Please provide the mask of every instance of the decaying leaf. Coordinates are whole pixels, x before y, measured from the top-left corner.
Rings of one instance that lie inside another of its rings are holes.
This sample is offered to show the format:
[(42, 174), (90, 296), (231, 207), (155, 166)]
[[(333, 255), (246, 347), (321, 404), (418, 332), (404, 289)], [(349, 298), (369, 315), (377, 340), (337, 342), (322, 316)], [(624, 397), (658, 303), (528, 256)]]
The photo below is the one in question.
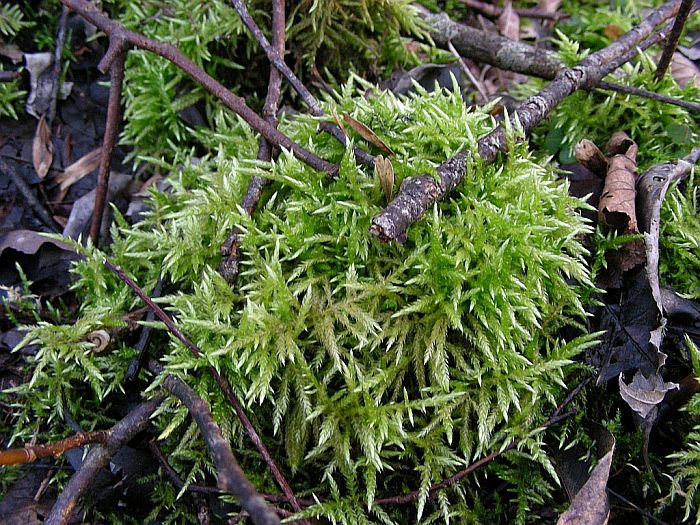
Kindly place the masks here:
[(350, 127), (360, 135), (363, 139), (377, 147), (389, 155), (396, 155), (387, 144), (383, 141), (367, 126), (354, 118), (348, 114), (344, 114), (343, 118)]
[(38, 118), (48, 111), (53, 83), (51, 78), (53, 59), (53, 54), (46, 52), (44, 53), (28, 53), (24, 54), (26, 67), (30, 75), (30, 92), (27, 99), (26, 109), (28, 113)]
[(520, 18), (513, 8), (512, 3), (508, 1), (497, 21), (497, 25), (500, 33), (504, 36), (513, 40), (518, 40), (520, 31)]
[(620, 26), (613, 24), (608, 24), (603, 30), (603, 35), (610, 39), (615, 40), (622, 36), (625, 32)]
[(0, 55), (1, 55), (9, 59), (15, 64), (19, 64), (24, 58), (24, 54), (19, 47), (15, 44), (11, 43), (7, 43), (1, 40), (0, 41)]
[(67, 189), (73, 184), (81, 179), (96, 169), (99, 165), (102, 149), (99, 147), (86, 154), (66, 168), (63, 173), (55, 177), (55, 181), (59, 183), (62, 191)]
[(671, 382), (664, 382), (663, 378), (657, 373), (648, 378), (638, 371), (634, 376), (632, 381), (628, 386), (623, 379), (622, 374), (620, 374), (618, 379), (621, 397), (627, 402), (629, 406), (643, 418), (647, 417), (663, 399), (667, 391), (678, 388), (679, 384)]
[(43, 179), (47, 174), (53, 161), (54, 148), (51, 137), (51, 131), (46, 119), (45, 115), (42, 115), (37, 125), (36, 131), (34, 136), (32, 148), (32, 155), (33, 165), (39, 177)]
[(340, 119), (335, 111), (334, 112), (333, 110), (332, 115), (336, 123), (339, 127), (345, 136), (347, 137), (347, 132), (343, 124), (341, 119)]
[(539, 0), (538, 5), (539, 9), (546, 13), (555, 13), (559, 9), (562, 0)]
[(700, 86), (700, 69), (696, 66), (694, 62), (689, 59), (679, 52), (675, 52), (672, 57), (671, 64), (671, 73), (678, 84), (680, 86), (684, 88), (693, 81), (696, 86)]
[(379, 179), (387, 201), (387, 203), (391, 201), (395, 179), (393, 165), (389, 159), (380, 155), (375, 158), (375, 171)]
[(604, 179), (608, 168), (608, 160), (598, 147), (591, 141), (587, 139), (583, 139), (575, 145), (575, 152), (576, 160), (593, 173)]
[(593, 470), (588, 480), (576, 494), (569, 508), (558, 518), (557, 525), (607, 525), (609, 514), (609, 504), (607, 492), (607, 486), (614, 449), (614, 441), (610, 448)]
[(599, 204), (599, 222), (611, 229), (623, 233), (638, 233), (635, 205), (636, 190), (635, 185), (637, 174), (636, 158), (637, 150), (636, 144), (624, 134), (617, 133), (608, 144), (608, 149), (614, 152), (613, 156), (608, 159), (608, 167), (604, 189)]

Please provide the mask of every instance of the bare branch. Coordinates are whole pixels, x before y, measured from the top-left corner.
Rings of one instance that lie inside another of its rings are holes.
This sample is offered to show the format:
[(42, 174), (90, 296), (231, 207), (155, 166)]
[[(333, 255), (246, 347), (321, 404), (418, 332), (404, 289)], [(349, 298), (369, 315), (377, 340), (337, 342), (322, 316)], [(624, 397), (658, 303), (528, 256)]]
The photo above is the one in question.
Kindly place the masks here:
[(51, 443), (34, 445), (28, 444), (21, 448), (11, 449), (0, 451), (0, 465), (10, 465), (32, 463), (38, 459), (51, 456), (57, 457), (63, 454), (67, 451), (87, 444), (96, 443), (104, 443), (109, 435), (106, 431), (96, 431), (94, 432), (81, 432), (73, 435), (65, 439)]
[(107, 431), (107, 437), (104, 444), (97, 445), (91, 449), (81, 467), (72, 477), (68, 484), (58, 498), (45, 522), (45, 525), (65, 525), (69, 520), (80, 498), (88, 492), (101, 469), (107, 466), (116, 452), (147, 427), (151, 415), (164, 399), (164, 396), (159, 396), (140, 404), (123, 419)]
[(679, 10), (659, 61), (655, 77), (658, 81), (664, 76), (670, 64), (674, 54), (684, 26), (687, 19), (690, 13), (693, 2), (693, 0), (682, 0)]
[[(644, 40), (655, 30), (656, 26), (673, 16), (678, 11), (679, 0), (671, 0), (655, 10), (637, 26), (604, 49), (592, 54), (572, 69), (562, 69), (553, 81), (535, 95), (520, 104), (511, 119), (511, 125), (518, 121), (526, 134), (546, 118), (555, 107), (576, 90), (593, 88), (601, 79), (621, 65), (620, 56), (626, 56), (630, 51), (647, 44)], [(438, 182), (428, 175), (408, 178), (404, 181), (395, 199), (373, 219), (370, 232), (383, 241), (405, 242), (407, 228), (419, 219), (436, 202), (455, 189), (465, 176), (468, 162), (468, 152), (461, 152), (444, 162), (437, 170)], [(507, 152), (505, 126), (501, 125), (477, 142), (478, 155), (485, 164), (493, 164), (499, 152)]]
[[(333, 176), (337, 173), (338, 167), (320, 158), (313, 153), (305, 149), (270, 125), (249, 107), (243, 99), (234, 94), (200, 68), (171, 44), (156, 41), (126, 29), (95, 9), (93, 5), (85, 0), (61, 0), (63, 4), (80, 14), (81, 16), (106, 33), (111, 38), (120, 39), (136, 47), (153, 52), (170, 61), (247, 122), (254, 130), (258, 132), (273, 144), (288, 149), (299, 159), (317, 170), (325, 172)], [(104, 60), (100, 67), (105, 66)]]

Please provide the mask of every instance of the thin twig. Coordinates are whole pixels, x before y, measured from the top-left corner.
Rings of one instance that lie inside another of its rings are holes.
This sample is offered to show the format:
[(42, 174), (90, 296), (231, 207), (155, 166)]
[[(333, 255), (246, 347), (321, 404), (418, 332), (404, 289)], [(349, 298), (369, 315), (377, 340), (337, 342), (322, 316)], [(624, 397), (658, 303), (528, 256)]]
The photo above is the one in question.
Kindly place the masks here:
[[(559, 20), (569, 18), (568, 14), (556, 12), (548, 12), (535, 8), (513, 8), (514, 12), (520, 17), (545, 19), (558, 21)], [(484, 14), (491, 17), (498, 17), (503, 13), (504, 9), (501, 7), (476, 0), (458, 0), (463, 4)]]
[[(284, 494), (288, 497), (290, 502), (296, 499), (289, 484), (262, 441), (228, 382), (212, 365), (206, 368), (220, 388), (224, 396), (234, 409), (242, 424), (246, 433), (253, 444), (257, 448)], [(188, 337), (183, 334), (168, 315), (122, 270), (105, 258), (103, 264), (133, 291), (154, 313), (166, 326), (169, 331), (196, 357), (202, 357), (202, 352)]]
[[(315, 169), (335, 176), (338, 170), (337, 166), (322, 159), (298, 144), (269, 124), (250, 108), (242, 98), (236, 95), (209, 75), (183, 54), (172, 44), (156, 41), (124, 28), (99, 11), (95, 10), (94, 6), (85, 0), (61, 0), (63, 4), (76, 12), (108, 35), (110, 39), (110, 47), (99, 67), (103, 70), (113, 57), (109, 53), (116, 53), (113, 48), (121, 46), (124, 42), (139, 48), (153, 52), (171, 62), (218, 99), (227, 107), (240, 116), (253, 129), (262, 135), (273, 144), (288, 149), (299, 159)], [(116, 46), (111, 45), (116, 41)]]
[(58, 97), (61, 88), (60, 83), (62, 57), (65, 44), (67, 21), (69, 10), (64, 6), (61, 12), (55, 44), (53, 68), (51, 82), (52, 80), (51, 93), (47, 117), (47, 123), (51, 126), (55, 117)]
[(596, 89), (612, 91), (650, 99), (684, 108), (690, 111), (700, 112), (700, 103), (688, 101), (639, 88), (606, 81), (601, 81), (596, 85)]
[(18, 172), (4, 159), (0, 158), (0, 170), (10, 176), (14, 185), (24, 198), (40, 221), (54, 233), (61, 233), (57, 225), (52, 216), (49, 212), (36, 197), (29, 186)]
[(0, 83), (11, 82), (20, 78), (21, 78), (22, 74), (20, 72), (16, 71), (0, 71)]
[(29, 444), (22, 448), (4, 450), (0, 451), (0, 465), (11, 465), (31, 463), (38, 459), (51, 456), (57, 457), (63, 454), (67, 451), (87, 444), (96, 443), (105, 443), (108, 436), (107, 431), (95, 431), (75, 434), (65, 439), (50, 443), (33, 445)]
[[(163, 454), (157, 444), (155, 439), (151, 439), (148, 444), (151, 452), (163, 469), (166, 475), (178, 490), (185, 488), (185, 484), (180, 478), (177, 473), (169, 463), (167, 459)], [(186, 486), (186, 491), (204, 494), (223, 494), (222, 488), (190, 484)]]
[[(573, 68), (561, 70), (555, 79), (539, 92), (520, 104), (510, 120), (511, 125), (520, 125), (526, 135), (546, 118), (553, 109), (575, 91), (594, 87), (600, 80), (620, 66), (619, 57), (631, 50), (641, 46), (658, 25), (674, 15), (679, 7), (678, 0), (671, 0), (655, 10), (637, 26), (604, 49), (592, 54)], [(383, 211), (373, 218), (370, 232), (383, 241), (405, 242), (407, 228), (422, 217), (424, 213), (461, 183), (467, 171), (469, 152), (462, 151), (437, 168), (438, 181), (429, 175), (408, 178), (404, 180), (396, 197)], [(506, 129), (503, 124), (477, 142), (478, 154), (485, 166), (496, 161), (498, 153), (507, 151)]]
[[(227, 440), (223, 436), (221, 430), (215, 421), (207, 404), (196, 392), (179, 379), (169, 374), (162, 383), (163, 387), (177, 397), (187, 408), (199, 428), (200, 432), (206, 443), (218, 472), (217, 481), (219, 488), (236, 496), (244, 510), (249, 514), (253, 522), (257, 525), (280, 525), (279, 519), (247, 478), (238, 463)], [(160, 368), (161, 374), (163, 369), (154, 362), (150, 362), (149, 368)]]
[[(233, 6), (248, 29), (262, 48), (271, 64), (286, 78), (308, 107), (312, 115), (319, 117), (326, 116), (318, 101), (284, 62), (283, 53), (278, 53), (269, 42), (251, 16), (242, 0), (230, 0)], [(338, 126), (329, 122), (322, 122), (320, 128), (335, 137), (342, 145), (346, 145), (347, 138)], [(355, 147), (353, 151), (357, 160), (370, 167), (374, 167), (374, 157), (360, 148)]]
[(665, 74), (672, 60), (674, 54), (684, 26), (690, 13), (693, 0), (682, 0), (672, 28), (660, 58), (655, 76), (656, 80), (660, 80)]
[[(514, 439), (499, 450), (488, 455), (471, 464), (467, 468), (448, 478), (430, 486), (428, 490), (428, 499), (432, 498), (437, 492), (453, 485), (497, 458), (509, 451), (513, 449), (519, 444), (520, 440)], [(587, 379), (578, 384), (553, 413), (539, 428), (547, 429), (578, 412), (575, 408), (566, 413), (562, 413), (563, 409), (573, 400), (590, 381), (590, 378)], [(374, 504), (379, 505), (391, 505), (404, 504), (419, 498), (422, 493), (420, 489), (403, 495), (383, 498), (374, 500)]]
[(163, 400), (165, 396), (159, 396), (140, 404), (124, 418), (107, 431), (107, 437), (105, 442), (92, 448), (78, 471), (71, 478), (69, 482), (57, 499), (48, 517), (44, 522), (45, 525), (65, 525), (69, 520), (80, 498), (88, 492), (101, 469), (107, 466), (116, 452), (147, 427), (150, 417)]
[(121, 98), (124, 75), (124, 68), (126, 53), (124, 47), (120, 46), (117, 54), (110, 67), (111, 74), (106, 125), (104, 134), (95, 196), (95, 200), (90, 231), (90, 235), (93, 245), (98, 245), (109, 181), (112, 157), (116, 143), (121, 117)]
[[(148, 348), (153, 328), (149, 325), (145, 325), (142, 329), (139, 339), (134, 348), (138, 354), (130, 361), (123, 379), (125, 383), (136, 379), (143, 365), (148, 354)], [(161, 275), (157, 281), (153, 293), (152, 298), (157, 298), (161, 296), (163, 287), (163, 279)], [(156, 315), (149, 308), (145, 320), (148, 323), (153, 321)]]
[(477, 90), (485, 103), (488, 101), (488, 97), (481, 82), (480, 83), (473, 74), (470, 69), (465, 62), (464, 59), (454, 47), (451, 41), (448, 41), (447, 44), (449, 50), (457, 59), (463, 71), (467, 76), (472, 84)]
[(607, 492), (614, 497), (629, 506), (635, 511), (639, 514), (645, 517), (654, 523), (658, 525), (669, 525), (668, 523), (658, 519), (649, 512), (647, 510), (643, 509), (626, 498), (609, 488), (606, 488)]

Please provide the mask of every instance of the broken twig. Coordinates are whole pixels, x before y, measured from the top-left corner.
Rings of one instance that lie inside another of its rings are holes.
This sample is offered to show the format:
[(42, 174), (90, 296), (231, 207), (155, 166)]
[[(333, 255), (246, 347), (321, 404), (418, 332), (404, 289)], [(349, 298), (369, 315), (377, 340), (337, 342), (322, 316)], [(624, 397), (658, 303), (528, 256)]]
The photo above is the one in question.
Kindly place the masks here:
[(674, 54), (684, 26), (687, 19), (690, 13), (693, 2), (693, 0), (681, 0), (681, 4), (659, 61), (655, 76), (656, 80), (660, 80), (665, 74), (672, 60)]

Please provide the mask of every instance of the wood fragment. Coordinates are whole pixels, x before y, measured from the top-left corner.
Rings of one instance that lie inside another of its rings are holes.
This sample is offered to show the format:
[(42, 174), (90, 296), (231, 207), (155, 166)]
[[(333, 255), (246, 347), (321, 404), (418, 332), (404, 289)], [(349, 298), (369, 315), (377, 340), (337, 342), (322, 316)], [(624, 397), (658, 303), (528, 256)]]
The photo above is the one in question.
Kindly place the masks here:
[(606, 157), (594, 143), (588, 139), (584, 139), (575, 145), (575, 156), (577, 161), (596, 175), (601, 178), (605, 178), (608, 167), (608, 162)]

